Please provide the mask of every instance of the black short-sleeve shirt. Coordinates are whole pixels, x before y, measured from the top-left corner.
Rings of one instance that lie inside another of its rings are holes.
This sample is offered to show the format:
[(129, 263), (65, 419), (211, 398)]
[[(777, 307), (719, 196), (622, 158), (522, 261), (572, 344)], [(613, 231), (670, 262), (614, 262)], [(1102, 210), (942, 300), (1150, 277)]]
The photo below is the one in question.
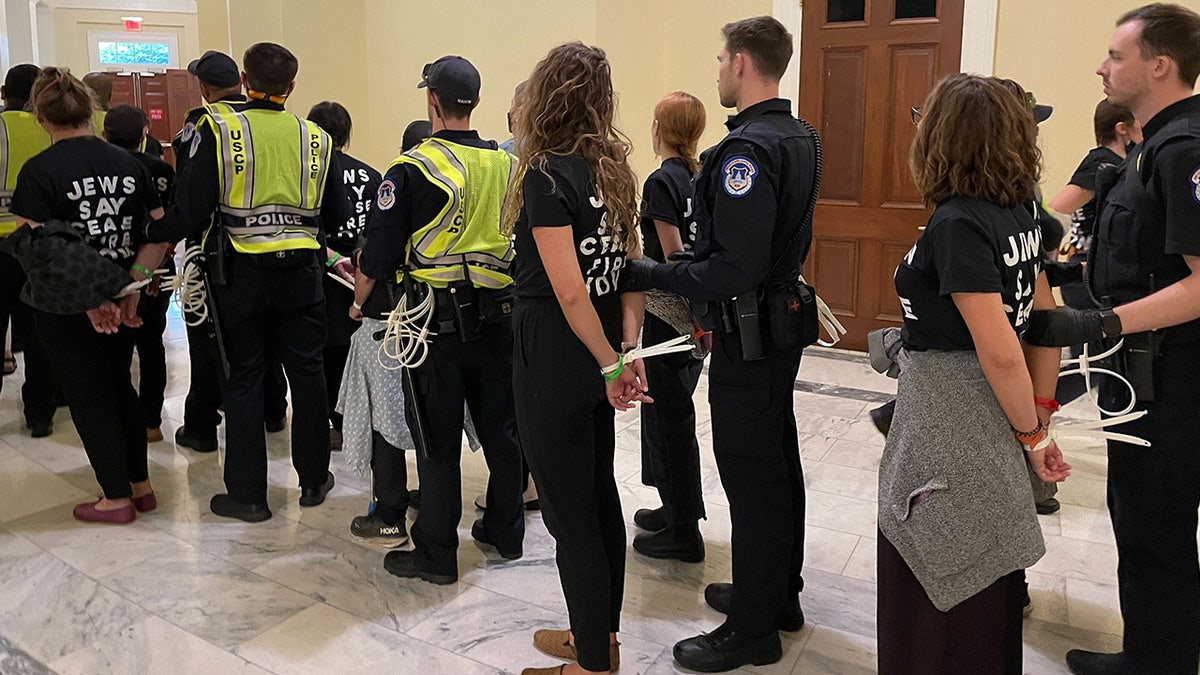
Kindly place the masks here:
[(644, 255), (660, 262), (665, 261), (655, 222), (660, 221), (674, 226), (680, 230), (684, 251), (694, 250), (697, 234), (697, 223), (693, 217), (694, 209), (693, 177), (685, 162), (677, 158), (671, 158), (663, 161), (662, 165), (647, 178), (643, 188), (643, 202), (641, 228)]
[(1034, 284), (1041, 267), (1041, 232), (1025, 205), (1005, 208), (980, 200), (960, 197), (949, 200), (936, 208), (925, 230), (897, 268), (894, 282), (904, 316), (903, 341), (912, 350), (974, 350), (974, 343), (967, 326), (951, 297), (953, 293), (1000, 293), (1011, 326), (1020, 335), (1033, 307)]
[(364, 233), (368, 216), (375, 202), (382, 177), (378, 171), (361, 161), (337, 150), (341, 163), (343, 176), (352, 215), (344, 226), (329, 235), (328, 242), (329, 246), (341, 254), (350, 255), (358, 245), (360, 236)]
[(160, 207), (161, 203), (151, 175), (131, 153), (92, 136), (61, 140), (31, 159), (22, 167), (12, 199), (12, 213), (36, 223), (59, 220), (71, 223), (98, 252), (128, 269), (135, 258), (149, 211)]
[[(1107, 147), (1097, 147), (1088, 152), (1067, 183), (1095, 193), (1097, 173), (1103, 165), (1120, 165), (1123, 161), (1122, 157)], [(1072, 243), (1077, 249), (1086, 250), (1091, 236), (1095, 229), (1098, 212), (1096, 198), (1094, 197), (1070, 215), (1072, 223)]]
[(522, 186), (524, 204), (515, 226), (514, 294), (519, 298), (554, 298), (554, 293), (531, 230), (538, 227), (571, 227), (577, 258), (590, 297), (594, 300), (609, 294), (615, 294), (620, 270), (625, 265), (626, 251), (608, 233), (609, 211), (596, 196), (596, 191), (587, 162), (581, 157), (548, 155), (544, 164), (531, 167), (524, 176)]

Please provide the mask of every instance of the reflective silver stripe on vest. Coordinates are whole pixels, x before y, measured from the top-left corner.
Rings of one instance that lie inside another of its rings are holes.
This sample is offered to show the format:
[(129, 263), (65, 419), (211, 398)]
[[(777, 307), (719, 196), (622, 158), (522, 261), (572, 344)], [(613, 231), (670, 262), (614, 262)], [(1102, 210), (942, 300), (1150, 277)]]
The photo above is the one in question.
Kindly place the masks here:
[[(440, 172), (438, 168), (434, 162), (418, 153), (414, 152), (406, 156), (421, 164), (429, 176), (448, 187), (452, 196), (445, 214), (439, 222), (428, 230), (422, 238), (410, 247), (413, 254), (419, 257), (419, 251), (432, 244), (434, 239), (448, 226), (453, 224), (454, 217), (460, 211), (461, 201), (459, 192), (460, 187), (454, 180)], [(467, 172), (465, 168), (454, 154), (449, 149), (437, 142), (425, 143), (425, 148), (436, 149), (465, 177)]]
[(498, 271), (506, 271), (510, 266), (512, 257), (510, 248), (510, 255), (506, 258), (500, 258), (484, 253), (479, 252), (460, 254), (455, 254), (433, 258), (423, 256), (417, 250), (412, 252), (413, 257), (423, 266), (435, 267), (454, 266), (460, 269), (463, 263), (474, 264), (494, 269)]
[[(217, 140), (220, 144), (219, 154), (223, 163), (224, 177), (224, 204), (232, 204), (233, 190), (235, 171), (232, 145), (231, 130), (221, 115), (214, 114), (209, 116), (217, 130), (219, 136)], [(246, 176), (244, 184), (242, 204), (243, 208), (251, 208), (253, 194), (254, 156), (248, 120), (241, 112), (231, 110), (230, 113), (240, 120), (245, 156), (245, 172)]]
[(222, 213), (226, 213), (233, 216), (242, 218), (271, 213), (278, 213), (291, 214), (306, 217), (316, 217), (320, 214), (320, 209), (307, 209), (284, 205), (265, 205), (254, 208), (249, 208), (241, 209), (228, 206), (222, 205), (218, 207)]

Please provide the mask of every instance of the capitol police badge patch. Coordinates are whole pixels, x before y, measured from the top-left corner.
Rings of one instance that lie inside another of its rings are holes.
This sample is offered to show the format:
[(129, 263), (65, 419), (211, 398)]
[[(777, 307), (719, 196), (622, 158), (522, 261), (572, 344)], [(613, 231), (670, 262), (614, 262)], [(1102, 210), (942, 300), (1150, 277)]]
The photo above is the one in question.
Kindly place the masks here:
[(201, 140), (202, 136), (198, 133), (194, 133), (191, 142), (189, 150), (189, 159), (194, 157), (199, 149), (201, 144)]
[(190, 142), (195, 132), (195, 125), (191, 122), (187, 122), (180, 133), (180, 141), (185, 144)]
[(1200, 203), (1200, 167), (1198, 167), (1191, 177), (1191, 182), (1192, 196), (1197, 203)]
[(395, 185), (391, 178), (383, 181), (378, 189), (377, 196), (377, 207), (381, 210), (389, 210), (395, 204)]
[(729, 158), (724, 164), (722, 170), (724, 175), (723, 188), (730, 197), (740, 198), (749, 193), (753, 188), (758, 170), (754, 162), (747, 157), (739, 155)]

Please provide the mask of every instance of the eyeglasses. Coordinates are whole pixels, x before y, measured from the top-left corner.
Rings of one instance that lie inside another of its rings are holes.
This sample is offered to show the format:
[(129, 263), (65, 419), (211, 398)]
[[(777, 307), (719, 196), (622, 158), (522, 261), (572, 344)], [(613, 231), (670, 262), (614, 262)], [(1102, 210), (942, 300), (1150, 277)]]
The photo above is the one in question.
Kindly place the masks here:
[(914, 106), (910, 110), (910, 117), (911, 121), (914, 126), (919, 125), (920, 121), (922, 117), (922, 111), (920, 107)]

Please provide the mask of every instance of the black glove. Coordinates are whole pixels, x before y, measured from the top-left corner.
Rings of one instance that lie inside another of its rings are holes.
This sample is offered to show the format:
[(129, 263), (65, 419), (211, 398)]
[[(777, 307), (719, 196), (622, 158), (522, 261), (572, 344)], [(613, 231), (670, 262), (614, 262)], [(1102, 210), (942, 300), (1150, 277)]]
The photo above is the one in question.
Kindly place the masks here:
[(1068, 307), (1061, 307), (1054, 310), (1035, 310), (1031, 313), (1026, 330), (1022, 337), (1025, 342), (1035, 346), (1057, 347), (1076, 346), (1105, 338), (1101, 311), (1095, 309), (1079, 310)]
[(654, 269), (661, 264), (649, 258), (644, 257), (640, 259), (626, 259), (624, 267), (621, 269), (618, 284), (618, 292), (638, 292), (655, 288), (652, 277)]
[(689, 261), (695, 261), (695, 256), (694, 251), (686, 250), (681, 250), (673, 253), (668, 256), (668, 260), (672, 262)]

